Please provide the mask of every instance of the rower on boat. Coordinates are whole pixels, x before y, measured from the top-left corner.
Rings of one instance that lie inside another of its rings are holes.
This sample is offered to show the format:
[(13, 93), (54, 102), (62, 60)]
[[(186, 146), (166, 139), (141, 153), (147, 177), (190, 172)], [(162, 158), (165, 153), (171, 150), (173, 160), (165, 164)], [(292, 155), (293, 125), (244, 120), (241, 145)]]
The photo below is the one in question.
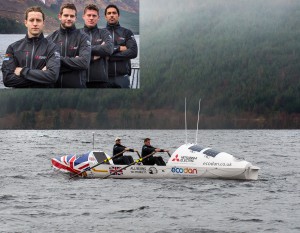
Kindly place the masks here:
[[(154, 152), (169, 152), (169, 150), (162, 149), (151, 146), (150, 141), (152, 139), (148, 138), (145, 138), (144, 140), (144, 144), (142, 148), (142, 157), (144, 157)], [(161, 156), (151, 156), (143, 160), (143, 165), (152, 165), (156, 164), (159, 166), (165, 166), (166, 164)]]
[(113, 147), (113, 156), (120, 154), (120, 155), (113, 159), (114, 164), (119, 165), (128, 165), (134, 162), (132, 156), (126, 156), (122, 154), (124, 153), (119, 153), (125, 150), (126, 151), (134, 152), (138, 150), (136, 150), (132, 149), (125, 146), (121, 145), (121, 138), (117, 137), (116, 139), (115, 137), (115, 145)]

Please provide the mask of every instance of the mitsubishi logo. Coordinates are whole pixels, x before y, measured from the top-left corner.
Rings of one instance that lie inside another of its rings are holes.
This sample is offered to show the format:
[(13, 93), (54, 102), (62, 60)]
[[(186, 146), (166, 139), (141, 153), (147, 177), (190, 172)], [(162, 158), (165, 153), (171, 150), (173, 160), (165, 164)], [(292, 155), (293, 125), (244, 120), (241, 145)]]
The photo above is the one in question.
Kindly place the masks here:
[(171, 160), (174, 161), (179, 162), (180, 161), (178, 157), (178, 154), (175, 156), (176, 157)]

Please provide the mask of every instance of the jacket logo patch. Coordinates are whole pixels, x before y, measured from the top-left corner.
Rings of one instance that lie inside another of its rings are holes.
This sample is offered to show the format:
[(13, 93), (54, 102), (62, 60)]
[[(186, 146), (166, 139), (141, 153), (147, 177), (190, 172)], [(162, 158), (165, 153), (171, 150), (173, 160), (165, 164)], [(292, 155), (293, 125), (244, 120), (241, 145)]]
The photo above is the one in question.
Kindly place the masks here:
[(42, 56), (36, 55), (35, 58), (37, 60), (43, 60), (47, 59), (47, 56)]
[(77, 50), (78, 48), (78, 46), (70, 46), (69, 49), (72, 50)]
[(7, 61), (11, 59), (10, 58), (12, 57), (12, 54), (5, 54), (3, 60), (3, 61)]

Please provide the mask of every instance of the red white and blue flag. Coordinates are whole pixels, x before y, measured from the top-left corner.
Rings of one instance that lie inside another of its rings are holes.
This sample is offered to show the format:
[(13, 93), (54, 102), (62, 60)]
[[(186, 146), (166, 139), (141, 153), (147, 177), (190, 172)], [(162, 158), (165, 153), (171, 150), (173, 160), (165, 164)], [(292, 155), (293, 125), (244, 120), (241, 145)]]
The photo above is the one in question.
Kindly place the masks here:
[(85, 153), (87, 154), (79, 155), (68, 155), (51, 159), (52, 164), (55, 169), (68, 173), (79, 173), (83, 171), (84, 169), (87, 170), (88, 170), (89, 164), (88, 157), (89, 153)]
[(122, 168), (120, 167), (114, 166), (110, 166), (112, 167), (109, 167), (109, 173), (112, 175), (123, 175), (123, 170), (117, 171)]

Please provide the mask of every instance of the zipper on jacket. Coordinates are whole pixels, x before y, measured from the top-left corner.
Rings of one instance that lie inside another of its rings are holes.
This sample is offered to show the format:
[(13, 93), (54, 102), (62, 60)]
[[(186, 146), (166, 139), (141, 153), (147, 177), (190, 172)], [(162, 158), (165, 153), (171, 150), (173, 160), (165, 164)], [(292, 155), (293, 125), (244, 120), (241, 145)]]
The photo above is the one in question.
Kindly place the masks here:
[[(115, 61), (114, 63), (115, 77), (117, 76), (117, 66)], [(115, 31), (113, 28), (113, 41), (115, 44)], [(115, 45), (114, 44), (114, 46), (115, 46)]]
[(33, 65), (33, 59), (35, 47), (35, 43), (33, 39), (33, 46), (31, 55), (30, 68), (30, 69), (34, 68), (32, 67)]

